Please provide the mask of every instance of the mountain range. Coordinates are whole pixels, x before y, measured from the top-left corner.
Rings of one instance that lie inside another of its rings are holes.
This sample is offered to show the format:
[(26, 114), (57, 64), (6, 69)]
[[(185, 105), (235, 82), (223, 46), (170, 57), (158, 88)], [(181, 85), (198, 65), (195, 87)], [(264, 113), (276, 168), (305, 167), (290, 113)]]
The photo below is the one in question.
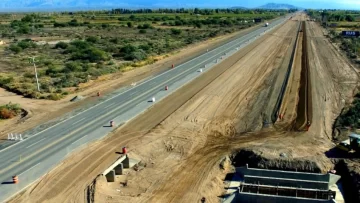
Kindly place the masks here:
[[(30, 0), (24, 1), (4, 0), (0, 0), (0, 12), (13, 11), (41, 11), (72, 10), (90, 10), (97, 9), (124, 8), (132, 9), (145, 8), (186, 8), (202, 7), (207, 8), (211, 7), (211, 4), (202, 6), (198, 5), (188, 4), (177, 4), (170, 1), (153, 0), (150, 4), (148, 0), (133, 0), (129, 1), (119, 0), (105, 0), (101, 1), (95, 0)], [(299, 7), (287, 4), (283, 4), (269, 3), (262, 6), (255, 8), (268, 9), (293, 9)], [(251, 9), (244, 7), (239, 6), (235, 7), (230, 8), (245, 9)]]

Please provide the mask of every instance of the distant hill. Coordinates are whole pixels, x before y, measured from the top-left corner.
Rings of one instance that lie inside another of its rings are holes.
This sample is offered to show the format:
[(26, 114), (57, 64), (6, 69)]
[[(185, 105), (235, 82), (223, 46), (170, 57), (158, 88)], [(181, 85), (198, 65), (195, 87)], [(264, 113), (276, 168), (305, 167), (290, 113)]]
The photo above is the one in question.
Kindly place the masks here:
[(281, 4), (273, 3), (270, 3), (266, 4), (262, 6), (258, 7), (258, 8), (263, 9), (275, 9), (273, 10), (278, 9), (299, 9), (301, 8), (288, 4)]

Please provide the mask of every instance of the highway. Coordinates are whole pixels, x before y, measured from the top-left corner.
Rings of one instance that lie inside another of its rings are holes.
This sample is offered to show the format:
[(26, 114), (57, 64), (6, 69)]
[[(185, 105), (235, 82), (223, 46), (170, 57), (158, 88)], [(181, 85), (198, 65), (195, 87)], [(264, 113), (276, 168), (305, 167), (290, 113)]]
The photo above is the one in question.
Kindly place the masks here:
[[(147, 107), (138, 104), (145, 103), (153, 104), (148, 102), (152, 97), (160, 92), (164, 92), (164, 87), (169, 86), (178, 82), (190, 75), (196, 73), (200, 69), (206, 69), (206, 65), (213, 63), (219, 59), (227, 53), (234, 52), (252, 41), (256, 37), (268, 30), (283, 23), (289, 16), (285, 18), (280, 18), (274, 21), (267, 27), (260, 27), (254, 31), (248, 34), (216, 48), (210, 51), (159, 75), (149, 79), (137, 85), (126, 91), (112, 97), (82, 112), (59, 123), (8, 147), (0, 150), (0, 183), (0, 202), (2, 202), (21, 190), (26, 186), (46, 173), (47, 169), (41, 174), (31, 174), (34, 178), (27, 179), (21, 176), (26, 176), (26, 173), (32, 169), (51, 162), (58, 153), (72, 145), (75, 147), (87, 142), (87, 136), (94, 134), (98, 134), (98, 140), (113, 130), (109, 125), (109, 121), (121, 116), (126, 118), (128, 112), (134, 110), (140, 112), (145, 111)], [(13, 175), (16, 174), (20, 176), (19, 180), (27, 182), (14, 187), (13, 184), (9, 184)], [(59, 162), (65, 157), (59, 156)]]

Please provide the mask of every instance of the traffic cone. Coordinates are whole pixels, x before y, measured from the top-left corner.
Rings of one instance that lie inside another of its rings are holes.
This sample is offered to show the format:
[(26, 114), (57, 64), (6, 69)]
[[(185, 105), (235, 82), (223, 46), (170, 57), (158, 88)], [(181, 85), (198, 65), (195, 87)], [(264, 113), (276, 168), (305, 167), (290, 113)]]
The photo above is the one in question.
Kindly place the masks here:
[(18, 176), (16, 175), (12, 177), (13, 179), (13, 183), (16, 184), (18, 183)]

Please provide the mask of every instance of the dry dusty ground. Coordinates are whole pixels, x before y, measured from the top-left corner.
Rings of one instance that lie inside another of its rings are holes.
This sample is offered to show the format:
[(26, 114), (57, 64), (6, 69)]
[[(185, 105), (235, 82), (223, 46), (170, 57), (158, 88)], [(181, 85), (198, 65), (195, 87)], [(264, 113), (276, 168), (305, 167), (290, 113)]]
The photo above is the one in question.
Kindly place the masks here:
[[(296, 161), (303, 162), (313, 162), (321, 171), (325, 172), (333, 167), (331, 160), (324, 154), (329, 150), (336, 146), (331, 142), (332, 132), (332, 125), (346, 103), (350, 102), (358, 83), (359, 79), (355, 68), (351, 65), (347, 59), (341, 56), (324, 35), (322, 28), (314, 22), (307, 22), (308, 44), (308, 54), (310, 66), (310, 72), (312, 87), (313, 117), (312, 124), (308, 132), (289, 132), (286, 137), (274, 140), (269, 140), (265, 143), (257, 143), (255, 147), (247, 147), (263, 157), (271, 160), (290, 161), (294, 161), (295, 165), (287, 167), (295, 169)], [(280, 153), (286, 154), (286, 158), (280, 158)]]
[(105, 140), (94, 143), (85, 149), (71, 156), (58, 167), (24, 192), (12, 200), (12, 202), (82, 202), (86, 200), (84, 191), (89, 183), (117, 157), (116, 152), (126, 145), (130, 150), (130, 156), (140, 157), (148, 166), (139, 172), (131, 171), (128, 177), (128, 187), (120, 189), (120, 184), (108, 184), (100, 177), (95, 190), (95, 202), (170, 202), (174, 201), (191, 202), (198, 200), (203, 196), (207, 196), (209, 200), (215, 202), (222, 191), (221, 179), (218, 175), (222, 176), (226, 173), (214, 167), (222, 156), (239, 146), (243, 143), (269, 136), (274, 137), (282, 135), (282, 133), (263, 133), (255, 134), (251, 133), (238, 136), (240, 132), (248, 131), (252, 123), (262, 123), (260, 114), (267, 101), (267, 92), (275, 81), (271, 80), (282, 62), (296, 33), (297, 22), (289, 20), (286, 24), (266, 35), (204, 74), (198, 80), (194, 81), (156, 105)]
[[(170, 57), (163, 59), (153, 64), (139, 68), (123, 73), (119, 73), (103, 76), (95, 81), (80, 85), (80, 90), (73, 94), (69, 95), (65, 98), (59, 101), (38, 100), (25, 98), (0, 88), (0, 105), (6, 104), (10, 102), (20, 104), (22, 108), (27, 111), (27, 116), (20, 116), (10, 120), (4, 121), (0, 121), (0, 139), (7, 139), (7, 132), (20, 133), (32, 128), (40, 124), (59, 117), (69, 112), (86, 104), (96, 102), (99, 98), (94, 95), (99, 91), (103, 94), (111, 92), (122, 87), (128, 86), (135, 82), (138, 82), (150, 76), (155, 75), (170, 68), (172, 64), (180, 64), (206, 51), (206, 49), (211, 49), (238, 36), (246, 34), (257, 27), (257, 26), (224, 36), (218, 37), (205, 42), (198, 43), (172, 53)], [(76, 95), (80, 95), (85, 97), (85, 100), (74, 103), (68, 101)], [(0, 64), (0, 68), (5, 68)]]
[[(123, 187), (118, 183), (106, 183), (103, 177), (98, 177), (95, 186), (95, 202), (198, 202), (203, 195), (210, 202), (218, 202), (218, 197), (224, 191), (222, 182), (227, 170), (219, 170), (220, 159), (237, 149), (246, 147), (265, 158), (272, 160), (274, 165), (284, 162), (289, 168), (294, 160), (313, 162), (323, 171), (330, 169), (332, 162), (323, 154), (333, 146), (330, 139), (332, 123), (344, 105), (342, 99), (349, 100), (358, 81), (358, 77), (348, 61), (340, 56), (324, 36), (319, 26), (312, 22), (307, 22), (310, 73), (312, 82), (313, 116), (312, 126), (308, 132), (294, 132), (276, 131), (272, 128), (266, 128), (256, 133), (239, 133), (252, 130), (251, 125), (261, 123), (261, 114), (270, 94), (266, 93), (276, 83), (273, 79), (296, 33), (298, 21), (289, 21), (273, 33), (269, 33), (208, 72), (151, 108), (146, 112), (104, 140), (92, 144), (67, 159), (59, 166), (10, 202), (86, 202), (86, 188), (99, 173), (112, 163), (123, 146), (127, 146), (130, 150), (129, 154), (140, 159), (147, 164), (146, 168), (137, 172), (130, 170), (128, 176), (128, 187)], [(286, 156), (280, 157), (283, 152)]]

